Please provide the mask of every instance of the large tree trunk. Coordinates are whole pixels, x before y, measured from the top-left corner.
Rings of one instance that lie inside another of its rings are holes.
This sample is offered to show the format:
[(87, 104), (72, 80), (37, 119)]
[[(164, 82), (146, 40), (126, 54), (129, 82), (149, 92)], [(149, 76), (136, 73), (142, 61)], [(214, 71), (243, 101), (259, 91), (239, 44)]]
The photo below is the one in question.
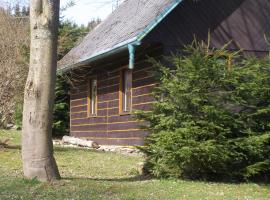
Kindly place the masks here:
[(30, 12), (31, 34), (30, 67), (25, 90), (23, 119), (23, 128), (22, 151), (23, 167), (24, 175), (28, 178), (36, 178), (41, 181), (52, 181), (60, 178), (56, 162), (53, 156), (52, 131), (52, 117), (54, 98), (54, 92), (56, 75), (57, 55), (57, 41), (59, 18), (59, 0), (30, 0)]

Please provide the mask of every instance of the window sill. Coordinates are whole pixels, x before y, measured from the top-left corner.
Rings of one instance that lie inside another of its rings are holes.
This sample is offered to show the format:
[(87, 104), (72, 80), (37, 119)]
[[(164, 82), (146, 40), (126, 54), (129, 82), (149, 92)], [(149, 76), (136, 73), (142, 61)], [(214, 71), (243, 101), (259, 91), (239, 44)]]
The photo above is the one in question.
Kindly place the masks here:
[(129, 112), (120, 112), (119, 114), (120, 116), (131, 115), (133, 113)]
[(95, 115), (88, 115), (87, 119), (88, 118), (97, 118), (99, 116)]

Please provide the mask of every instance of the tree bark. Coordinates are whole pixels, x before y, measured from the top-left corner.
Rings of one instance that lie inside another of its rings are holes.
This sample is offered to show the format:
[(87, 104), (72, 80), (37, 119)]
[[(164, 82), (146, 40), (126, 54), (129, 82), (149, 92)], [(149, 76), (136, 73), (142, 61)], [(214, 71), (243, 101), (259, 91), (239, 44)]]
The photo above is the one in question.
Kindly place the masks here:
[(30, 0), (30, 14), (31, 36), (30, 63), (29, 72), (25, 88), (24, 100), (23, 123), (22, 150), (23, 170), (26, 178), (36, 178), (42, 182), (53, 181), (60, 178), (60, 176), (56, 162), (53, 155), (52, 130), (52, 118), (54, 98), (54, 93), (56, 77), (57, 55), (57, 43), (59, 19), (59, 0)]

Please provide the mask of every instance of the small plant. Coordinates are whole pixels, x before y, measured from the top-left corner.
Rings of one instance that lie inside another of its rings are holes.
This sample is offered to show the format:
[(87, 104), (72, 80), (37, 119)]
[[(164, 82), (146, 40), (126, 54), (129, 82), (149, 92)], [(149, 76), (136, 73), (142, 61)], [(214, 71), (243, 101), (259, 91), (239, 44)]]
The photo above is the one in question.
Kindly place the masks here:
[(225, 47), (221, 49), (210, 49), (195, 42), (191, 45), (187, 46), (183, 55), (173, 56), (170, 61), (173, 67), (169, 68), (156, 61), (152, 61), (159, 69), (156, 76), (160, 83), (155, 91), (156, 101), (152, 112), (138, 112), (138, 118), (150, 122), (149, 130), (152, 134), (147, 139), (147, 145), (143, 150), (147, 156), (145, 168), (150, 174), (159, 177), (171, 177), (206, 180), (240, 181), (247, 180), (269, 180), (270, 170), (270, 63), (269, 57), (262, 59), (253, 58), (247, 59), (239, 59), (239, 54), (226, 51)]

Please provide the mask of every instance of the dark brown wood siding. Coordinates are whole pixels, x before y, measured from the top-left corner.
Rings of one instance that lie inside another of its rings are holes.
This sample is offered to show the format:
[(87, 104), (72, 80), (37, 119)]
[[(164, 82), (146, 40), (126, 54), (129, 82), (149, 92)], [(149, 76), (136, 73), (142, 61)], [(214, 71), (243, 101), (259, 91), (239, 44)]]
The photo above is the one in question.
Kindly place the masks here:
[[(94, 75), (97, 75), (98, 108), (96, 117), (87, 117), (87, 92), (88, 88), (86, 79), (77, 84), (70, 90), (71, 96), (70, 108), (71, 116), (70, 132), (72, 136), (80, 137), (93, 140), (100, 144), (109, 145), (118, 145), (129, 146), (144, 145), (144, 139), (149, 133), (141, 127), (147, 125), (145, 122), (136, 120), (132, 114), (124, 115), (119, 115), (119, 95), (120, 73), (124, 66), (119, 66), (107, 71), (106, 73), (102, 72), (98, 72)], [(156, 82), (150, 72), (153, 68), (150, 64), (145, 61), (141, 61), (136, 64), (132, 74), (133, 78), (132, 83), (132, 110), (149, 110), (154, 100), (152, 94), (152, 90), (155, 86)]]
[[(211, 46), (219, 48), (231, 41), (233, 42), (227, 47), (231, 50), (243, 49), (247, 55), (264, 55), (268, 53), (269, 49), (265, 37), (270, 38), (270, 0), (207, 0), (195, 1), (185, 0), (170, 14), (144, 39), (142, 44), (136, 52), (136, 58), (137, 62), (133, 71), (132, 106), (132, 110), (151, 110), (154, 99), (151, 93), (157, 82), (148, 71), (153, 69), (150, 64), (145, 61), (147, 56), (144, 50), (154, 48), (158, 53), (154, 56), (167, 55), (182, 50), (183, 46), (192, 42), (195, 35), (197, 39), (207, 42), (209, 31), (211, 34)], [(144, 145), (144, 138), (148, 133), (140, 127), (146, 123), (136, 121), (132, 115), (119, 115), (119, 102), (120, 70), (128, 63), (128, 53), (126, 52), (122, 55), (115, 55), (92, 64), (92, 69), (101, 69), (97, 72), (92, 73), (97, 76), (98, 98), (97, 117), (88, 117), (87, 112), (87, 80), (84, 80), (71, 89), (71, 135), (91, 139), (101, 144), (110, 145)], [(157, 49), (162, 49), (159, 53)]]
[(196, 1), (184, 0), (178, 7), (161, 22), (159, 26), (150, 33), (144, 41), (149, 43), (158, 42), (163, 44), (167, 53), (169, 54), (173, 51), (181, 51), (181, 49), (184, 45), (189, 44), (194, 40), (194, 35), (200, 41), (202, 40), (207, 42), (209, 33), (211, 33), (211, 46), (219, 48), (231, 41), (231, 43), (228, 48), (231, 50), (243, 49), (247, 56), (254, 55), (266, 55), (269, 51), (269, 46), (264, 37), (270, 38), (270, 0), (204, 0)]

